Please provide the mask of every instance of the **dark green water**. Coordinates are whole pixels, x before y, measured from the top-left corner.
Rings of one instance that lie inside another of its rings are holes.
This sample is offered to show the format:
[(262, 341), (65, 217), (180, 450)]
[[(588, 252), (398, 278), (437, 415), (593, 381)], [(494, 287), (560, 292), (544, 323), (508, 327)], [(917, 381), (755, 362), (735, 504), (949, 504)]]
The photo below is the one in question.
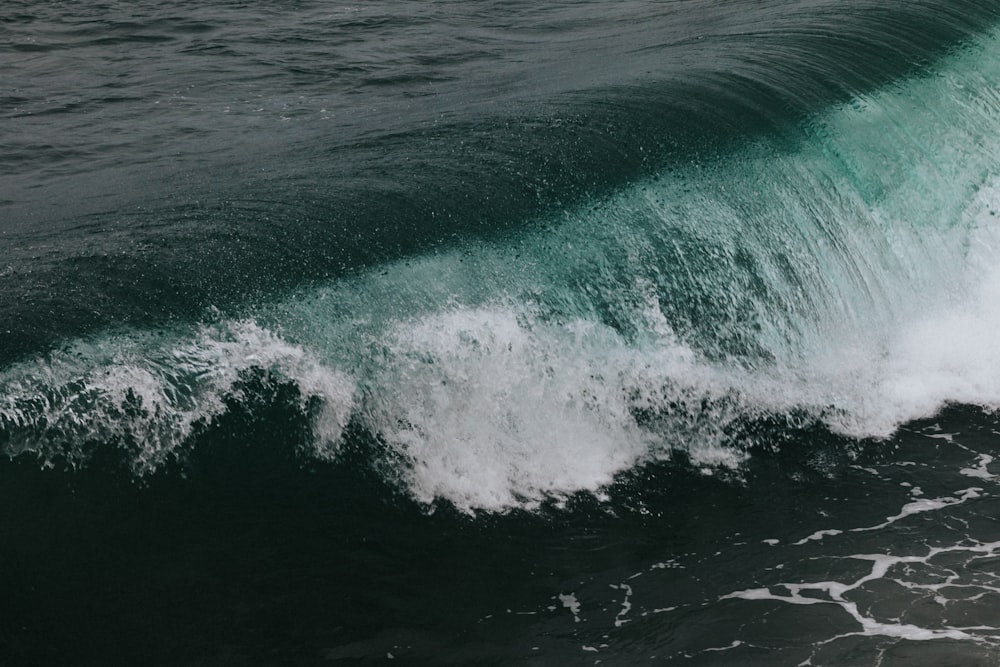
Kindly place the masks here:
[(987, 665), (1000, 659), (1000, 579), (994, 455), (1000, 399), (998, 227), (1000, 204), (1000, 15), (988, 2), (767, 2), (363, 3), (7, 3), (0, 11), (3, 56), (0, 158), (0, 665), (622, 664), (758, 665)]

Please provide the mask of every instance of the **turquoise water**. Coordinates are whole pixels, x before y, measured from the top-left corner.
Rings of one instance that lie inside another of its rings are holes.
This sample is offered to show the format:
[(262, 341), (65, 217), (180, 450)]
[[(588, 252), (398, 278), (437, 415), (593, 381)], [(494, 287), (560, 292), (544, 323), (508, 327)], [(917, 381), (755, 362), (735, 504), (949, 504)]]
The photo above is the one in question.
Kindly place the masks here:
[[(930, 664), (995, 660), (992, 446), (999, 392), (997, 243), (1000, 40), (988, 5), (918, 3), (901, 9), (778, 2), (738, 6), (571, 3), (545, 8), (449, 3), (430, 5), (159, 7), (10, 10), (12, 79), (3, 194), (0, 413), (7, 542), (0, 654), (27, 663), (273, 664), (362, 662), (401, 658), (434, 664), (689, 661), (717, 664)], [(123, 623), (130, 639), (109, 649)]]

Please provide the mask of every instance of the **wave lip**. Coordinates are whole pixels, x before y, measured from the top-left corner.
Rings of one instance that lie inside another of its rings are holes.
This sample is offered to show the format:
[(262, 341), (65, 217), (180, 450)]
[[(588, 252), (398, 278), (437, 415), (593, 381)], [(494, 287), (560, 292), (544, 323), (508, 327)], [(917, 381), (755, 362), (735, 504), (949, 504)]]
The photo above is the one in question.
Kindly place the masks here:
[(936, 76), (913, 77), (788, 129), (782, 141), (754, 140), (710, 160), (681, 165), (539, 221), (537, 226), (489, 242), (465, 243), (378, 267), (271, 303), (257, 304), (253, 319), (212, 316), (207, 324), (161, 332), (130, 330), (68, 343), (62, 350), (0, 370), (0, 442), (7, 451), (83, 462), (96, 443), (126, 442), (138, 473), (157, 468), (203, 425), (211, 424), (233, 401), (244, 401), (241, 376), (259, 370), (296, 384), (300, 410), (312, 420), (315, 456), (335, 458), (349, 422), (387, 446), (394, 470), (421, 503), (445, 498), (464, 511), (529, 507), (582, 490), (598, 491), (618, 473), (646, 461), (681, 453), (707, 470), (739, 464), (753, 446), (753, 421), (816, 425), (852, 438), (885, 437), (907, 421), (932, 414), (951, 400), (1000, 408), (1000, 361), (992, 335), (1000, 327), (997, 211), (1000, 207), (1000, 101), (990, 83), (1000, 77), (1000, 33), (942, 61)]
[(131, 464), (137, 475), (152, 471), (176, 454), (198, 427), (206, 426), (226, 409), (226, 398), (240, 400), (238, 380), (249, 369), (263, 369), (297, 381), (304, 410), (308, 401), (321, 396), (322, 407), (316, 415), (317, 424), (327, 436), (339, 438), (339, 430), (345, 427), (353, 406), (353, 383), (344, 375), (323, 367), (304, 350), (285, 341), (251, 321), (240, 321), (201, 326), (189, 334), (136, 332), (77, 342), (51, 353), (42, 361), (24, 362), (7, 369), (0, 378), (0, 426), (7, 454), (32, 453), (51, 465), (57, 456), (75, 464), (85, 462), (94, 446), (109, 442), (131, 449)]

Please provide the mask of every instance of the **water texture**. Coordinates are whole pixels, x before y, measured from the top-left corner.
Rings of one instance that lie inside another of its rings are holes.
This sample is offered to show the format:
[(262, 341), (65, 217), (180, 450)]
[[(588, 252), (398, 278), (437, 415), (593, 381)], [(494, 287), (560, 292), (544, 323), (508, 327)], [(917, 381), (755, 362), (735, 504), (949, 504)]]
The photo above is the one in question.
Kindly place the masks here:
[(8, 509), (0, 525), (0, 664), (369, 664), (397, 658), (424, 664), (994, 664), (997, 654), (993, 447), (1000, 396), (998, 233), (1000, 202), (1000, 15), (987, 2), (766, 2), (365, 3), (349, 6), (320, 3), (8, 3), (0, 12), (4, 34), (0, 147), (0, 495)]

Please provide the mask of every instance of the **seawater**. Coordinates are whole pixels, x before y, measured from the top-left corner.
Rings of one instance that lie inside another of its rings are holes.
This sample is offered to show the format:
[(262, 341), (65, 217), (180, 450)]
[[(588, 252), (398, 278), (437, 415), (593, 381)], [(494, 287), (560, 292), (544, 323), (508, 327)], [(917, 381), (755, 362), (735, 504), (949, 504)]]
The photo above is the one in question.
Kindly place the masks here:
[(364, 664), (394, 659), (427, 664), (992, 664), (997, 658), (993, 447), (997, 431), (997, 246), (1000, 38), (987, 3), (920, 3), (902, 8), (836, 3), (661, 4), (502, 6), (474, 3), (193, 7), (187, 3), (4, 8), (10, 33), (0, 256), (0, 430), (3, 524), (0, 656), (12, 664)]

